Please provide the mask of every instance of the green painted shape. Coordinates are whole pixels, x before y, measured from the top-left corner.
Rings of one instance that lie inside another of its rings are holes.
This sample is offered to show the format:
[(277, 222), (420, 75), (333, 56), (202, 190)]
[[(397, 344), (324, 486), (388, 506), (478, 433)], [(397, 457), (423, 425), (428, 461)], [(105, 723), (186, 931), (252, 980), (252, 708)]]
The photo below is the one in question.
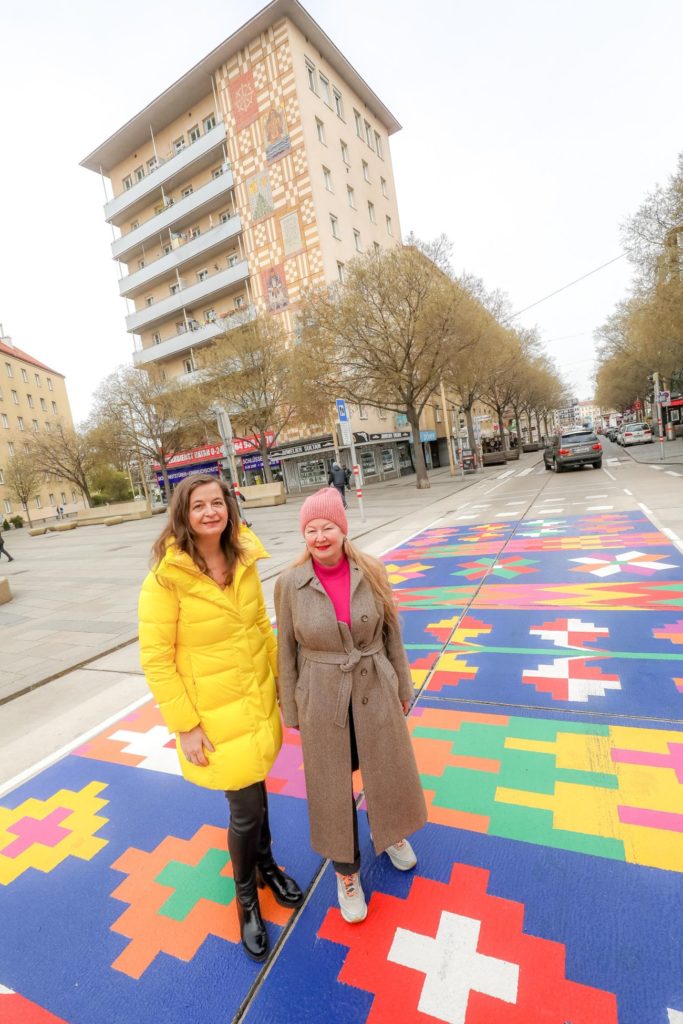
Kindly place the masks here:
[(434, 806), (480, 815), (489, 816), (494, 806), (496, 790), (499, 784), (499, 777), (497, 773), (490, 773), (449, 766), (442, 776), (421, 775), (423, 788), (435, 791)]
[(175, 890), (168, 898), (159, 910), (160, 914), (178, 921), (183, 921), (201, 898), (205, 898), (226, 907), (235, 897), (235, 885), (233, 879), (220, 874), (229, 860), (229, 854), (225, 851), (213, 849), (208, 851), (197, 865), (189, 865), (176, 861), (169, 862), (155, 880), (163, 885), (171, 887)]
[(496, 803), (490, 818), (488, 834), (504, 838), (518, 840), (544, 846), (622, 861), (626, 861), (624, 845), (621, 840), (553, 828), (553, 815), (551, 811), (508, 804)]

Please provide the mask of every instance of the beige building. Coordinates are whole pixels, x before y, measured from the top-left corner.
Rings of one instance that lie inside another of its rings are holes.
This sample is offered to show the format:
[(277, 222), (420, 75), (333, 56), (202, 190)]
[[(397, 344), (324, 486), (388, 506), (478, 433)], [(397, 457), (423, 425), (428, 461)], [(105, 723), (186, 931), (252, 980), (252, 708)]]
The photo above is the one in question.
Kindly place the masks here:
[[(58, 422), (71, 429), (72, 419), (64, 376), (15, 346), (10, 337), (5, 336), (0, 324), (0, 521), (19, 515), (27, 522), (27, 511), (7, 487), (6, 475), (8, 462), (12, 456), (27, 451), (32, 434), (53, 430)], [(81, 499), (79, 492), (67, 481), (54, 477), (43, 479), (37, 492), (28, 502), (31, 521), (35, 522), (57, 518), (57, 507), (63, 507), (67, 513), (75, 511)]]
[[(281, 318), (289, 336), (297, 337), (297, 307), (305, 289), (344, 279), (347, 263), (359, 253), (400, 242), (400, 226), (389, 140), (401, 125), (297, 0), (274, 0), (125, 124), (81, 162), (83, 166), (102, 175), (111, 194), (103, 210), (115, 233), (111, 254), (120, 264), (119, 290), (129, 306), (125, 326), (133, 338), (133, 363), (166, 380), (191, 381), (197, 369), (196, 351), (245, 317), (264, 311)], [(323, 468), (311, 466), (295, 473), (291, 464), (289, 484), (309, 486), (323, 479)], [(404, 430), (390, 417), (375, 413), (374, 434), (387, 435)], [(368, 443), (393, 448), (393, 471), (399, 472), (400, 452), (389, 436)], [(390, 466), (389, 456), (376, 453), (377, 476)], [(356, 409), (352, 429), (363, 433), (367, 425)]]

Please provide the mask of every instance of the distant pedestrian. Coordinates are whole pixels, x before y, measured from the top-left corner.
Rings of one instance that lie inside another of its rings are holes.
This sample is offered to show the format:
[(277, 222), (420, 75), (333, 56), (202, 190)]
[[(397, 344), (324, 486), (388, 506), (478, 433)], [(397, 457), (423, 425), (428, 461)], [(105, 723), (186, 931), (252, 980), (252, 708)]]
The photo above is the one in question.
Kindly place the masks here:
[(331, 469), (328, 474), (328, 486), (334, 486), (340, 495), (344, 509), (349, 508), (345, 496), (345, 490), (349, 483), (350, 479), (350, 475), (348, 469), (343, 468), (336, 461), (332, 463)]
[(4, 539), (0, 531), (0, 559), (3, 553), (11, 563), (14, 559), (5, 548), (4, 543)]

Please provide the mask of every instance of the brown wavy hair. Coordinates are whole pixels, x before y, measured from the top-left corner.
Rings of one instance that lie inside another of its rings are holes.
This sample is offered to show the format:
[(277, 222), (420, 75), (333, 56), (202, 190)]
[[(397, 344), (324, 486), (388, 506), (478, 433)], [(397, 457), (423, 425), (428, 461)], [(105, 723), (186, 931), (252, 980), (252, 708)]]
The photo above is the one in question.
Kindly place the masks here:
[[(358, 549), (346, 536), (343, 542), (343, 551), (348, 559), (356, 563), (368, 581), (375, 597), (382, 607), (384, 616), (384, 633), (392, 632), (400, 630), (397, 610), (393, 592), (387, 576), (386, 570), (382, 562)], [(310, 551), (306, 548), (293, 564), (296, 566), (304, 564), (312, 558)]]
[(195, 543), (194, 535), (189, 524), (189, 509), (191, 496), (197, 487), (214, 482), (220, 487), (228, 512), (228, 522), (220, 537), (220, 545), (227, 559), (230, 580), (234, 574), (234, 567), (243, 553), (243, 548), (240, 538), (240, 518), (236, 500), (229, 485), (224, 481), (213, 475), (204, 473), (197, 473), (183, 479), (173, 491), (168, 516), (168, 522), (153, 545), (151, 562), (153, 571), (158, 567), (171, 543), (189, 555), (202, 572), (207, 573), (208, 568)]

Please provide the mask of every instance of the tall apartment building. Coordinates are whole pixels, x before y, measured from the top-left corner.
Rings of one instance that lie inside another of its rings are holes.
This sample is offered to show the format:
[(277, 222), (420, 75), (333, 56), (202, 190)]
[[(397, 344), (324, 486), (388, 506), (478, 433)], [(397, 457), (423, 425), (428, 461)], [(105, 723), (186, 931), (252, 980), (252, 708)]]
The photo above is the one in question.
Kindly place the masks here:
[[(297, 336), (296, 310), (305, 289), (344, 278), (346, 264), (359, 253), (400, 241), (400, 225), (388, 139), (401, 125), (297, 0), (274, 0), (100, 145), (81, 164), (107, 178), (113, 196), (105, 204), (105, 218), (116, 230), (111, 252), (121, 266), (120, 293), (130, 304), (125, 326), (134, 339), (133, 363), (167, 380), (191, 381), (197, 369), (196, 351), (247, 316), (263, 311), (282, 318), (288, 335)], [(379, 478), (399, 472), (411, 459), (397, 447), (410, 439), (407, 428), (371, 413), (370, 424), (355, 411), (354, 429), (373, 437), (363, 444), (383, 446), (384, 453), (364, 460)], [(318, 439), (323, 454), (298, 471), (312, 451), (288, 452), (283, 444), (275, 455), (297, 462), (289, 467), (289, 485), (313, 485), (326, 476), (324, 452), (332, 437)]]
[[(19, 514), (26, 520), (26, 510), (9, 489), (6, 478), (7, 465), (12, 456), (27, 451), (32, 434), (53, 430), (57, 422), (71, 429), (72, 419), (64, 376), (15, 346), (0, 326), (0, 521)], [(39, 521), (56, 517), (58, 506), (63, 506), (66, 512), (76, 510), (81, 497), (70, 482), (54, 478), (42, 479), (38, 492), (28, 502), (31, 521)]]

